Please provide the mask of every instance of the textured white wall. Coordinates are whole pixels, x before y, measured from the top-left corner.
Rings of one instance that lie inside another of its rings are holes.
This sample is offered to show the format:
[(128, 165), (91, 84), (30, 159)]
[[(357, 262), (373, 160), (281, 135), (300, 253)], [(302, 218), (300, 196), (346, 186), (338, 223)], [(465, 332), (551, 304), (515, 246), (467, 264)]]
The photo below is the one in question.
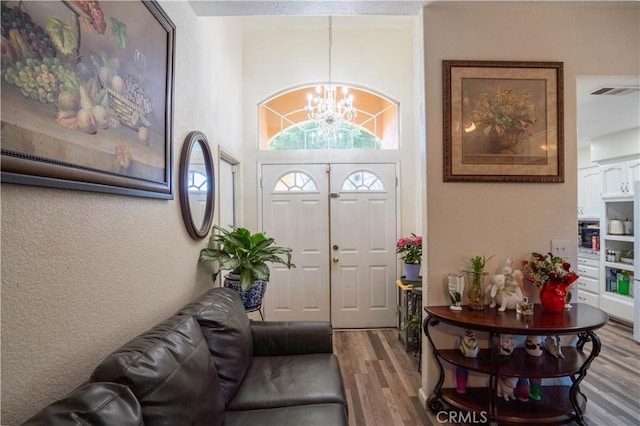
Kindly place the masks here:
[[(439, 3), (424, 8), (427, 141), (428, 266), (426, 304), (439, 305), (447, 303), (445, 285), (447, 273), (458, 271), (465, 267), (467, 258), (477, 254), (496, 255), (487, 268), (492, 273), (496, 273), (508, 256), (517, 261), (534, 251), (550, 250), (550, 239), (575, 241), (577, 192), (576, 95), (576, 78), (582, 75), (640, 75), (640, 11), (636, 5), (623, 7), (607, 2), (606, 6), (594, 3), (550, 3), (517, 5), (513, 2), (473, 5), (468, 2), (463, 6), (453, 3)], [(441, 63), (443, 59), (541, 61), (564, 61), (564, 108), (565, 184), (447, 183), (442, 181), (442, 83)], [(423, 391), (429, 395), (437, 377), (436, 367), (431, 358), (429, 349), (424, 349), (425, 358), (429, 361), (423, 375)]]
[(85, 381), (98, 362), (128, 340), (169, 316), (212, 285), (208, 271), (197, 263), (198, 251), (207, 243), (190, 240), (182, 220), (177, 189), (179, 155), (185, 137), (192, 130), (201, 130), (207, 135), (215, 155), (219, 142), (231, 147), (240, 142), (242, 74), (241, 63), (241, 23), (235, 18), (197, 18), (186, 2), (161, 2), (162, 6), (176, 25), (174, 144), (174, 201), (159, 200), (6, 184), (2, 184), (2, 302), (2, 425), (14, 425)]

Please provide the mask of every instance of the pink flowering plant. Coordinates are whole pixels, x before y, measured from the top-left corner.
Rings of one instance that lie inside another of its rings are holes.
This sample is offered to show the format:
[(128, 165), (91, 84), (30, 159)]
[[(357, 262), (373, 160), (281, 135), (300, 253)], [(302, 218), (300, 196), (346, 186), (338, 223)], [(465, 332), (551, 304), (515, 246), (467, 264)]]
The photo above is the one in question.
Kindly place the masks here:
[(571, 271), (571, 265), (561, 257), (555, 256), (551, 253), (544, 255), (533, 252), (529, 260), (523, 260), (523, 271), (529, 281), (541, 289), (547, 283), (557, 284), (561, 283), (565, 284), (569, 284), (575, 281), (578, 277), (575, 272)]
[(418, 236), (412, 233), (410, 237), (403, 237), (398, 240), (396, 244), (396, 253), (401, 254), (400, 258), (407, 264), (417, 264), (421, 263), (422, 255), (422, 236)]

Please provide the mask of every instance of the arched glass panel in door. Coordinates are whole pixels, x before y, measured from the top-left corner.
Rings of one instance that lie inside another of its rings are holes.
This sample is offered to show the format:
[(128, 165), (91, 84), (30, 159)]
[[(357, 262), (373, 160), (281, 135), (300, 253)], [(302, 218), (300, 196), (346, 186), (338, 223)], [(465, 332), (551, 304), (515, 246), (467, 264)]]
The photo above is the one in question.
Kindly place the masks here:
[(188, 179), (188, 191), (191, 193), (195, 192), (206, 193), (208, 189), (208, 179), (206, 175), (200, 171), (196, 170), (190, 169)]
[(274, 188), (274, 192), (313, 192), (317, 191), (317, 185), (313, 178), (304, 172), (298, 171), (292, 171), (279, 178)]
[(384, 187), (381, 179), (374, 173), (364, 170), (358, 170), (346, 177), (341, 186), (341, 191), (383, 191)]

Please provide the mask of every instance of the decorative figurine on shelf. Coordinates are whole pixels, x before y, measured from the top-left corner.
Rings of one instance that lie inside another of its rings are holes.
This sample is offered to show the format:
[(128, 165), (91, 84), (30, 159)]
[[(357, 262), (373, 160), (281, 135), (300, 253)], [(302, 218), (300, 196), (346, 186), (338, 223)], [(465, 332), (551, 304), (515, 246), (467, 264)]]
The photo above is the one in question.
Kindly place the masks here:
[(528, 336), (525, 341), (525, 349), (526, 353), (532, 356), (538, 357), (542, 355), (544, 351), (544, 344), (542, 336)]
[(467, 329), (465, 331), (465, 335), (461, 338), (459, 347), (462, 353), (465, 357), (472, 358), (476, 358), (479, 350), (478, 343), (473, 330)]
[(517, 399), (523, 402), (527, 402), (529, 398), (530, 390), (529, 380), (526, 378), (519, 378), (515, 389), (514, 393)]
[(530, 398), (535, 401), (539, 401), (541, 399), (541, 395), (540, 393), (541, 389), (541, 385), (542, 379), (540, 378), (529, 378), (530, 388), (529, 398)]
[(461, 367), (457, 367), (456, 372), (456, 392), (460, 394), (464, 394), (466, 393), (468, 377), (468, 369)]
[(563, 355), (561, 347), (561, 341), (560, 336), (547, 336), (545, 340), (545, 350), (556, 358), (564, 359), (564, 355)]
[(461, 311), (462, 309), (461, 304), (464, 287), (464, 275), (460, 274), (449, 274), (448, 281), (448, 289), (451, 301), (450, 309), (456, 311)]
[(498, 398), (502, 397), (507, 401), (516, 399), (514, 392), (519, 378), (515, 377), (499, 376), (498, 379), (496, 391)]
[(492, 299), (490, 307), (493, 308), (500, 304), (499, 311), (503, 312), (507, 309), (516, 309), (517, 303), (523, 300), (524, 294), (523, 273), (519, 270), (513, 270), (511, 265), (512, 263), (511, 259), (507, 259), (502, 274), (497, 274), (491, 277), (490, 295)]
[(512, 335), (508, 334), (504, 334), (506, 335), (500, 335), (500, 355), (508, 356), (512, 354), (515, 347), (515, 341)]

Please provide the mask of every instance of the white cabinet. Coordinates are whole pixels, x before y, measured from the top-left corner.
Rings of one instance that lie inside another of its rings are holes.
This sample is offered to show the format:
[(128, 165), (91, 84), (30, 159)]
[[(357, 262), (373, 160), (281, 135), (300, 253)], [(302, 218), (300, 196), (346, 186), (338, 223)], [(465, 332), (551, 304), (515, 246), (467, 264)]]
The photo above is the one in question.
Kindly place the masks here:
[(579, 292), (578, 295), (578, 303), (585, 303), (599, 308), (599, 297), (598, 295), (586, 292)]
[(601, 203), (601, 196), (602, 180), (599, 167), (597, 166), (583, 168), (578, 170), (578, 217), (582, 219), (596, 219), (600, 217)]
[(633, 182), (640, 179), (640, 159), (626, 161), (618, 162), (600, 166), (600, 171), (602, 179), (602, 198), (633, 198)]
[(578, 297), (578, 302), (588, 303), (596, 307), (599, 307), (599, 301), (600, 287), (599, 283), (600, 275), (600, 260), (593, 255), (578, 255), (578, 263), (576, 271), (579, 276), (577, 281)]

